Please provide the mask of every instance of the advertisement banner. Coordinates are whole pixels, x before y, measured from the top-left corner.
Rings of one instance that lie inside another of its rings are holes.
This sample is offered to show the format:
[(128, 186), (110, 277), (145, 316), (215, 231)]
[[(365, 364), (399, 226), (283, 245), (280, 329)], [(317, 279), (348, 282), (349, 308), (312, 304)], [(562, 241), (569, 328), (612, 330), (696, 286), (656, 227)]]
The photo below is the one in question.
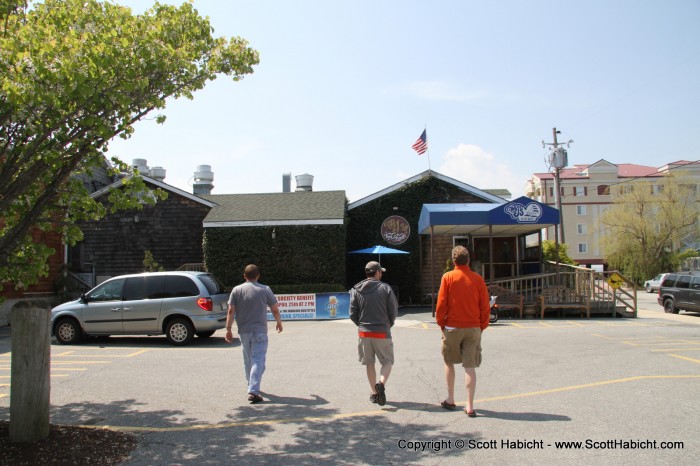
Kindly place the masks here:
[[(349, 292), (340, 292), (338, 293), (302, 294), (286, 294), (276, 295), (282, 320), (303, 320), (326, 319), (342, 319), (349, 318)], [(267, 320), (275, 320), (272, 314), (268, 309)]]

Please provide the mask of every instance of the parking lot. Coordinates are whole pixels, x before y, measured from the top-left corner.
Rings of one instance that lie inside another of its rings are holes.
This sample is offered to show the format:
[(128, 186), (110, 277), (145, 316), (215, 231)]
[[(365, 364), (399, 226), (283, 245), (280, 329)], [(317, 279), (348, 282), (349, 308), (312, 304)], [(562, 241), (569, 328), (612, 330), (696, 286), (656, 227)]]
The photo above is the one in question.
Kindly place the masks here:
[[(371, 404), (364, 369), (356, 360), (356, 330), (349, 320), (286, 322), (283, 334), (271, 334), (267, 371), (263, 379), (264, 404), (249, 405), (239, 346), (225, 344), (222, 332), (183, 348), (169, 346), (163, 337), (115, 337), (73, 346), (52, 345), (51, 371), (51, 422), (114, 428), (136, 433), (140, 444), (126, 464), (224, 464), (239, 461), (269, 464), (442, 464), (446, 462), (517, 462), (523, 464), (554, 464), (595, 461), (600, 464), (697, 464), (700, 460), (697, 398), (700, 393), (700, 314), (665, 315), (653, 296), (641, 291), (638, 319), (593, 319), (501, 320), (486, 331), (483, 342), (485, 360), (477, 371), (476, 420), (459, 411), (446, 411), (438, 405), (445, 395), (443, 368), (439, 349), (440, 333), (428, 309), (403, 309), (393, 332), (397, 362), (387, 385), (387, 405)], [(0, 329), (0, 419), (9, 419), (10, 340), (8, 328)], [(457, 401), (465, 402), (465, 390), (458, 376)]]

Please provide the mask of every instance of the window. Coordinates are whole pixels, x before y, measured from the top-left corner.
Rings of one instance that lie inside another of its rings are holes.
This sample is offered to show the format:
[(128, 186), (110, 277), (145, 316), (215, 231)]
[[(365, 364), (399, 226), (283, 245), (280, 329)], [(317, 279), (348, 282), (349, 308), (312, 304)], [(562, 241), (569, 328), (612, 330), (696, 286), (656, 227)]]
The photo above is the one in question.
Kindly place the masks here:
[(199, 290), (196, 284), (189, 277), (177, 275), (168, 275), (166, 278), (166, 282), (165, 286), (167, 295), (164, 297), (176, 297), (199, 296)]
[(583, 235), (587, 234), (587, 224), (577, 224), (577, 232), (579, 235)]
[(606, 185), (600, 185), (598, 186), (597, 187), (597, 194), (600, 195), (610, 195), (610, 186)]
[(163, 298), (166, 292), (164, 288), (165, 282), (165, 276), (141, 276), (128, 278), (124, 290), (124, 300), (128, 301), (150, 299), (158, 299)]
[(121, 300), (122, 288), (125, 281), (124, 279), (115, 279), (107, 282), (99, 286), (88, 295), (88, 301), (117, 301)]
[(586, 214), (586, 206), (584, 205), (577, 205), (576, 207), (576, 211), (577, 215), (581, 216), (585, 216)]
[(686, 289), (690, 287), (691, 277), (690, 275), (680, 275), (678, 279), (676, 286), (677, 288)]
[(578, 197), (582, 197), (587, 195), (587, 187), (583, 186), (584, 187), (579, 186), (575, 186), (577, 187), (574, 187), (574, 195)]
[(587, 249), (587, 243), (578, 243), (578, 252), (584, 254), (588, 252)]
[(663, 185), (652, 185), (652, 194), (658, 194), (663, 193), (664, 187)]

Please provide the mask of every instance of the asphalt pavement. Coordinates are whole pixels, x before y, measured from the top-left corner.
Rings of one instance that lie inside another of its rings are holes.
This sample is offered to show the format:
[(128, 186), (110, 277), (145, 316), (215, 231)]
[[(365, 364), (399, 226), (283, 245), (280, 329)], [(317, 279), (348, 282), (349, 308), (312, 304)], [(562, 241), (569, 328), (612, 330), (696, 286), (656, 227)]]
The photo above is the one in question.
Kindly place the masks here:
[[(115, 337), (73, 346), (52, 345), (51, 422), (118, 429), (135, 433), (140, 444), (124, 465), (228, 464), (236, 462), (255, 464), (499, 464), (700, 464), (697, 421), (700, 413), (696, 400), (700, 394), (700, 314), (666, 315), (653, 296), (640, 292), (637, 319), (503, 319), (486, 330), (483, 339), (483, 363), (479, 369), (475, 408), (480, 416), (470, 419), (459, 409), (449, 412), (438, 405), (446, 394), (440, 349), (440, 333), (428, 308), (403, 308), (393, 332), (396, 362), (387, 386), (387, 404), (382, 407), (369, 402), (370, 389), (362, 366), (357, 362), (355, 326), (349, 321), (287, 321), (282, 334), (271, 332), (268, 365), (262, 383), (264, 404), (248, 404), (239, 345), (226, 345), (222, 331), (182, 349), (169, 346), (163, 337)], [(0, 330), (0, 377), (9, 376), (10, 344), (8, 327)], [(9, 419), (9, 378), (0, 378), (0, 419)], [(466, 396), (463, 377), (458, 369), (456, 396), (462, 407)]]

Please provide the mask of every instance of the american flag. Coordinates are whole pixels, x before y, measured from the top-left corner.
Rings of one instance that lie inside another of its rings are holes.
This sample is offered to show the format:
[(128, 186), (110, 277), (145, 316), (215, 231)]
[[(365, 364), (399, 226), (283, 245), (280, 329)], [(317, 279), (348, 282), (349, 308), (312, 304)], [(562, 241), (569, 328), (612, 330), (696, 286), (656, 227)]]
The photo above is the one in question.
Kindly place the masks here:
[(418, 139), (412, 146), (413, 149), (420, 155), (421, 155), (426, 152), (428, 147), (427, 144), (427, 137), (426, 130), (424, 130), (421, 135)]

